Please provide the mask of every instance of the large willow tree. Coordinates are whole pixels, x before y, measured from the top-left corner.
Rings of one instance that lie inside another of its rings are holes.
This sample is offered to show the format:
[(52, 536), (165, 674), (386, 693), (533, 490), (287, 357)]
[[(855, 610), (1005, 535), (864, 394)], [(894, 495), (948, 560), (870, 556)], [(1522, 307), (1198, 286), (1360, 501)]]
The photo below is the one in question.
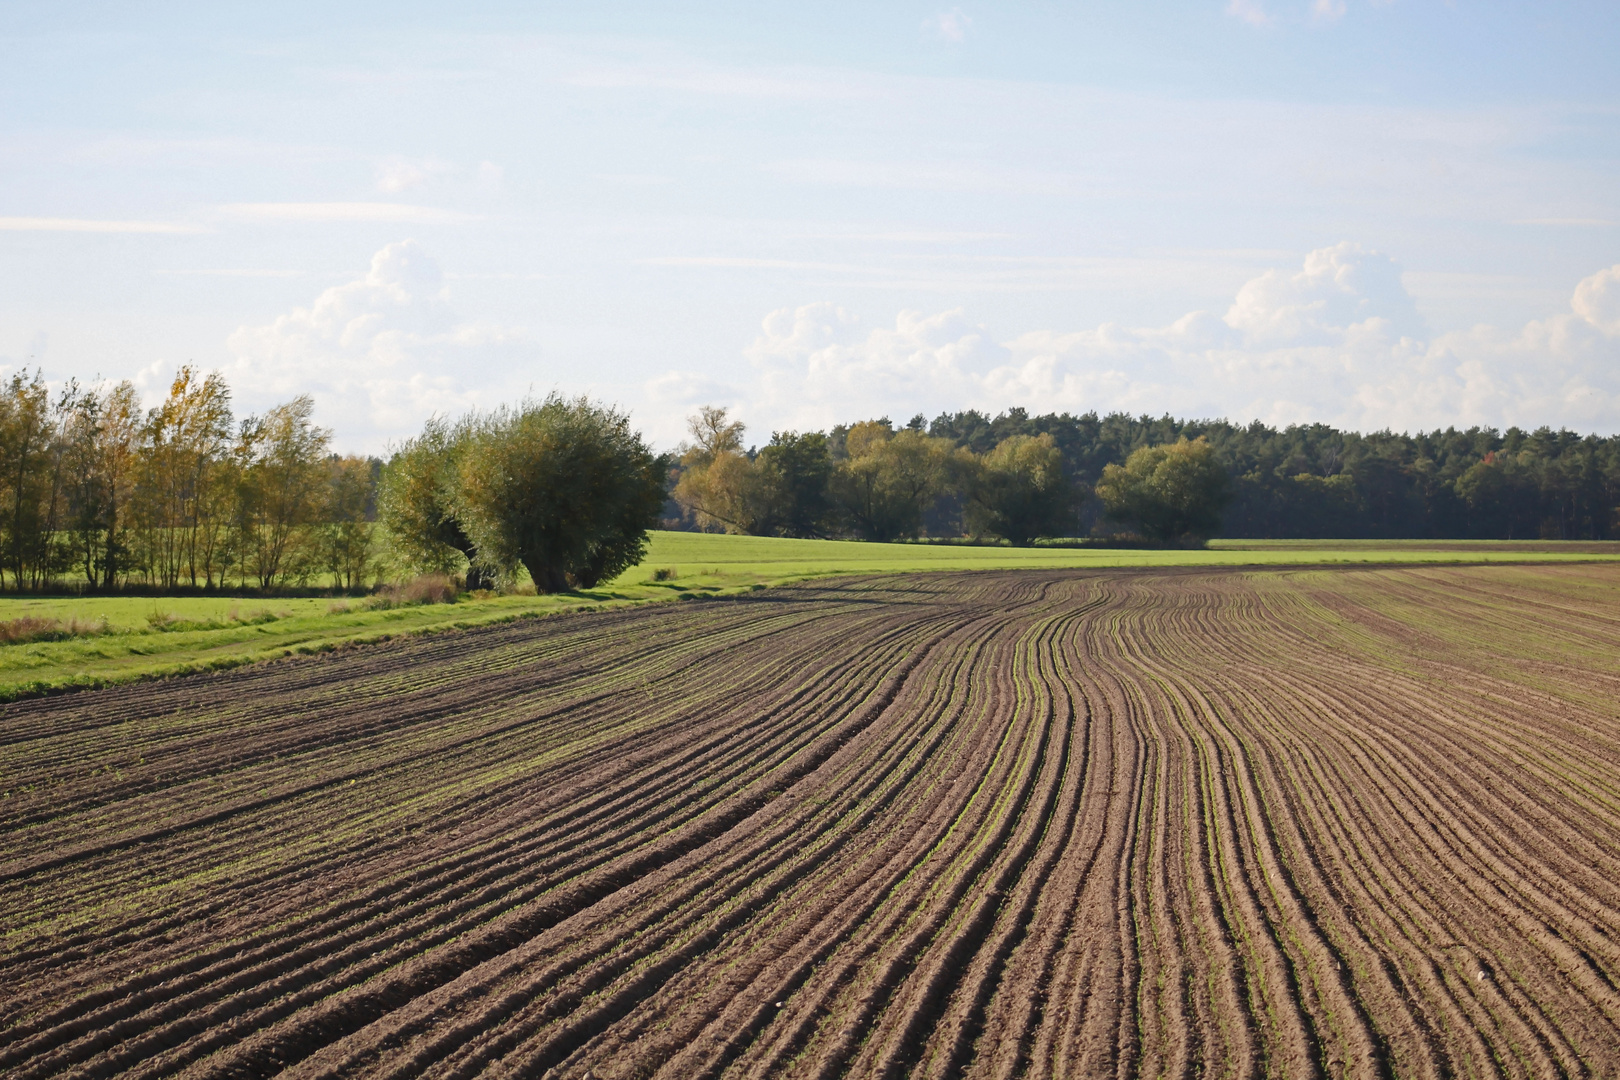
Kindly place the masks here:
[(521, 566), (541, 593), (591, 587), (638, 563), (646, 553), (648, 531), (657, 525), (665, 498), (667, 464), (652, 453), (624, 414), (583, 398), (569, 399), (553, 394), (544, 400), (469, 418), (453, 428), (431, 425), (422, 438), (406, 445), (390, 467), (391, 521), (402, 524), (414, 519), (422, 538), (454, 546), (458, 530), (472, 550), (472, 563), (481, 572), (510, 575)]

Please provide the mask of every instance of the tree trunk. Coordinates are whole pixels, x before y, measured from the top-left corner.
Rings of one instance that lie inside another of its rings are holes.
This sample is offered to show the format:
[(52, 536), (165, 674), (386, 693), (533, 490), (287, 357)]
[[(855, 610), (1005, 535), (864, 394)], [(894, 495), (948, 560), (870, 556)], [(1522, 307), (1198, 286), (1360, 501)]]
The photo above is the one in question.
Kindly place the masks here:
[(569, 591), (569, 586), (565, 572), (561, 568), (547, 564), (526, 562), (525, 566), (529, 571), (539, 594)]

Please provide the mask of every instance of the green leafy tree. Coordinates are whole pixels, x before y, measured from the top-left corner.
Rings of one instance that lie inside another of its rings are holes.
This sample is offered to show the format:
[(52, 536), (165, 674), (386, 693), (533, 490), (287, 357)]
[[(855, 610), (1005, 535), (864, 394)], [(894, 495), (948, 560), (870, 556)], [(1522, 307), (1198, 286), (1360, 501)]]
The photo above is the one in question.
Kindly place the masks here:
[(770, 443), (751, 457), (742, 451), (743, 424), (728, 419), (726, 410), (707, 406), (687, 421), (694, 441), (683, 449), (683, 473), (672, 494), (678, 503), (691, 512), (701, 528), (718, 529), (735, 534), (811, 537), (828, 535), (835, 514), (829, 489), (834, 466), (829, 441), (823, 432), (775, 432)]
[(1108, 465), (1095, 489), (1111, 519), (1137, 526), (1146, 537), (1164, 543), (1189, 541), (1202, 542), (1220, 528), (1222, 511), (1231, 498), (1229, 478), (1209, 443), (1203, 437), (1137, 449), (1122, 465)]
[(567, 400), (554, 393), (541, 403), (500, 410), (482, 419), (459, 462), (456, 510), (485, 563), (508, 571), (522, 565), (540, 592), (558, 592), (573, 587), (591, 587), (638, 563), (646, 553), (648, 531), (657, 526), (665, 497), (666, 462), (652, 454), (625, 415), (582, 398)]
[(201, 379), (190, 365), (180, 368), (163, 403), (146, 415), (137, 452), (136, 518), (141, 526), (145, 559), (157, 583), (172, 590), (186, 576), (194, 588), (201, 579), (212, 584), (223, 506), (214, 489), (229, 479), (225, 464), (229, 457), (232, 423), (229, 389), (217, 371)]
[(307, 565), (302, 549), (308, 527), (322, 515), (328, 490), (325, 460), (332, 433), (312, 423), (313, 400), (306, 394), (243, 422), (237, 448), (243, 462), (241, 477), (241, 539), (252, 570), (262, 588), (268, 588)]
[(949, 439), (932, 438), (913, 427), (895, 432), (887, 420), (857, 422), (844, 435), (845, 456), (832, 476), (830, 490), (836, 506), (855, 533), (864, 539), (883, 542), (902, 537), (914, 537), (921, 532), (924, 514), (948, 486), (957, 465), (957, 454)]
[(742, 440), (746, 430), (741, 422), (731, 420), (724, 407), (704, 406), (687, 420), (692, 441), (681, 448), (681, 474), (672, 496), (694, 518), (701, 530), (754, 535), (769, 511), (766, 495), (756, 463), (744, 454)]
[(332, 456), (327, 462), (329, 490), (326, 500), (326, 517), (321, 546), (326, 570), (331, 574), (337, 588), (349, 590), (362, 588), (372, 565), (374, 527), (370, 517), (374, 494), (373, 460), (365, 458)]
[(0, 389), (0, 527), (0, 567), (10, 571), (15, 586), (40, 583), (52, 573), (51, 553), (59, 476), (55, 467), (56, 427), (46, 385), (39, 372), (30, 379), (25, 372), (17, 372)]
[(823, 432), (789, 432), (774, 432), (770, 444), (760, 450), (756, 463), (761, 474), (766, 512), (760, 529), (766, 534), (800, 537), (821, 537), (829, 534), (834, 514), (830, 485), (834, 469), (829, 440)]
[(456, 509), (461, 459), (476, 431), (471, 418), (452, 425), (439, 418), (431, 418), (420, 436), (407, 441), (394, 453), (383, 472), (378, 496), (380, 517), (406, 562), (420, 572), (452, 574), (465, 564), (465, 583), (468, 589), (490, 588), (495, 582)]
[(138, 456), (143, 417), (134, 385), (126, 380), (110, 387), (98, 386), (81, 392), (74, 386), (64, 397), (62, 427), (62, 467), (69, 539), (74, 562), (80, 565), (91, 588), (112, 589), (129, 572), (131, 507), (139, 463)]
[(1084, 496), (1064, 473), (1062, 454), (1049, 434), (1031, 435), (1016, 434), (1001, 441), (978, 462), (967, 483), (968, 496), (967, 517), (973, 533), (997, 535), (1017, 546), (1027, 546), (1038, 538), (1071, 535), (1078, 525), (1077, 513)]

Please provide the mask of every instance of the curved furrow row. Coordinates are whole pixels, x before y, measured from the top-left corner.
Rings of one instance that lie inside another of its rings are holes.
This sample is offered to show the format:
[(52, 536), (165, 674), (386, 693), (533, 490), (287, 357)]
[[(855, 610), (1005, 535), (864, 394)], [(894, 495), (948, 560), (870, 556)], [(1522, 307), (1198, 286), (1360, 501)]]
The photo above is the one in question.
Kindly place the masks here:
[(0, 803), (0, 1071), (20, 1076), (915, 1077), (1614, 1075), (1620, 1057), (1620, 574), (1605, 566), (936, 574), (807, 584), (738, 599), (514, 623), (229, 672), (0, 708), (0, 765), (13, 792)]
[(644, 791), (643, 793), (645, 793)]

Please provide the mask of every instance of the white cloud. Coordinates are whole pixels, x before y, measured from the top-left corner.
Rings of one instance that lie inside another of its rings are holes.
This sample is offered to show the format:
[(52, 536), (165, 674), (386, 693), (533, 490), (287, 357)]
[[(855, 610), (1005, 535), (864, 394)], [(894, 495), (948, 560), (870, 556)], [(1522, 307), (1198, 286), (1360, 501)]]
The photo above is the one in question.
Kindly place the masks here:
[(1328, 340), (1369, 319), (1381, 319), (1399, 334), (1421, 333), (1421, 320), (1402, 283), (1399, 267), (1388, 257), (1348, 242), (1308, 254), (1302, 271), (1288, 276), (1273, 269), (1245, 284), (1224, 319), (1257, 342), (1319, 342)]
[(415, 158), (392, 156), (381, 160), (375, 165), (377, 189), (386, 194), (396, 194), (425, 184), (435, 178), (457, 172), (456, 167), (451, 163), (435, 157)]
[(220, 215), (231, 220), (251, 222), (351, 222), (429, 224), (444, 224), (477, 220), (476, 216), (438, 208), (386, 202), (288, 202), (284, 203), (241, 203), (224, 205), (219, 208)]
[(303, 271), (284, 269), (260, 268), (201, 268), (199, 269), (155, 269), (150, 272), (156, 276), (244, 277), (249, 278), (294, 278), (303, 276)]
[(692, 268), (813, 270), (849, 273), (870, 273), (872, 268), (851, 264), (838, 264), (750, 257), (714, 256), (661, 256), (636, 260), (640, 265)]
[(1259, 0), (1230, 0), (1225, 10), (1227, 15), (1256, 26), (1268, 25), (1272, 20)]
[(573, 69), (561, 73), (559, 82), (576, 87), (607, 90), (643, 90), (722, 97), (811, 101), (845, 101), (876, 96), (884, 80), (852, 75), (848, 72), (804, 67), (744, 69), (715, 66), (652, 46), (637, 57), (572, 64), (562, 57), (559, 62)]
[(28, 231), (108, 233), (186, 234), (204, 232), (201, 227), (190, 224), (156, 221), (88, 219), (43, 217), (0, 217), (0, 231)]
[(735, 403), (741, 395), (735, 386), (714, 379), (702, 373), (683, 371), (673, 371), (652, 380), (646, 386), (647, 397), (658, 406), (692, 407), (703, 404), (727, 405)]
[(975, 192), (1024, 195), (1051, 195), (1075, 197), (1087, 194), (1078, 175), (1012, 165), (968, 163), (939, 160), (926, 163), (807, 158), (778, 161), (764, 165), (762, 171), (793, 182), (822, 186), (927, 191)]
[(1344, 16), (1347, 9), (1346, 0), (1314, 0), (1312, 7), (1312, 14), (1314, 18), (1323, 21), (1336, 21)]
[(1620, 335), (1620, 263), (1585, 279), (1577, 286), (1572, 301), (1572, 308), (1576, 314), (1609, 335)]
[(308, 308), (297, 308), (265, 326), (239, 328), (228, 341), (235, 360), (231, 381), (257, 400), (283, 399), (302, 392), (313, 393), (322, 420), (338, 427), (342, 436), (372, 445), (381, 439), (413, 433), (428, 414), (460, 412), (477, 404), (490, 374), (524, 343), (509, 331), (459, 320), (447, 301), (438, 264), (412, 239), (388, 245), (376, 253), (365, 276), (323, 291)]
[(956, 309), (929, 316), (917, 311), (900, 312), (893, 328), (880, 327), (863, 334), (856, 318), (835, 305), (822, 303), (774, 312), (763, 321), (762, 333), (746, 352), (758, 376), (743, 408), (751, 415), (770, 417), (771, 427), (809, 428), (881, 414), (958, 408), (960, 403), (981, 397), (974, 373), (1004, 361), (1010, 354)]
[[(745, 420), (764, 427), (811, 428), (883, 414), (897, 417), (972, 407), (994, 412), (1016, 404), (1037, 411), (1127, 411), (1287, 423), (1322, 421), (1360, 430), (1429, 428), (1450, 425), (1566, 425), (1583, 431), (1620, 432), (1620, 264), (1592, 275), (1575, 287), (1570, 309), (1509, 331), (1486, 325), (1428, 338), (1390, 257), (1347, 243), (1309, 253), (1298, 272), (1267, 271), (1242, 286), (1225, 316), (1193, 311), (1165, 327), (1136, 328), (1107, 324), (1082, 332), (1031, 331), (1001, 342), (957, 309), (933, 315), (902, 311), (893, 326), (864, 331), (851, 313), (827, 303), (773, 311), (746, 355), (756, 370), (751, 385), (726, 389)], [(682, 402), (700, 400), (698, 386)]]
[(953, 43), (960, 43), (965, 40), (973, 20), (958, 6), (931, 16), (922, 22), (922, 28), (941, 40)]

